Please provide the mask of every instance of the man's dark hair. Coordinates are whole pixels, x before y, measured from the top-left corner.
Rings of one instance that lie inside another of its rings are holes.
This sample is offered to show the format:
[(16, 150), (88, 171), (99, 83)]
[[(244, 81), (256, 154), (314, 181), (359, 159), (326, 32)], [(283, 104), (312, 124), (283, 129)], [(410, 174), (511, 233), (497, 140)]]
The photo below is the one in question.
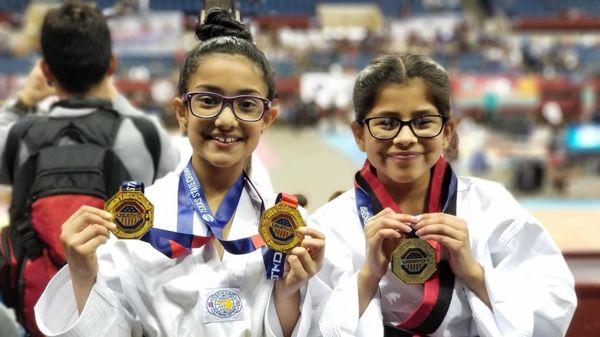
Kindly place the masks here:
[(41, 47), (44, 59), (61, 87), (69, 93), (74, 94), (84, 94), (93, 86), (101, 82), (109, 68), (111, 56), (111, 36), (105, 18), (97, 9), (77, 2), (70, 2), (58, 8), (50, 10), (45, 17), (41, 32)]

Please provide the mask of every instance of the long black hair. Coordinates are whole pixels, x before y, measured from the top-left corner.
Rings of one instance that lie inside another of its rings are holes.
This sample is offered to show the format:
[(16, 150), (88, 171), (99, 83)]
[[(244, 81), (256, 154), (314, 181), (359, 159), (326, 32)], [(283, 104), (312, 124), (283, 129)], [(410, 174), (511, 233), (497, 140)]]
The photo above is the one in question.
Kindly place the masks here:
[(201, 41), (198, 45), (187, 53), (181, 70), (178, 88), (179, 95), (185, 94), (188, 89), (188, 83), (191, 75), (195, 72), (203, 57), (211, 54), (220, 53), (234, 55), (241, 55), (246, 57), (258, 66), (262, 73), (264, 81), (268, 89), (267, 98), (271, 100), (275, 97), (275, 81), (273, 72), (271, 66), (264, 53), (254, 44), (252, 36), (246, 27), (241, 23), (233, 18), (229, 12), (225, 10), (218, 10), (209, 12), (204, 21), (199, 23), (196, 29), (196, 37)]

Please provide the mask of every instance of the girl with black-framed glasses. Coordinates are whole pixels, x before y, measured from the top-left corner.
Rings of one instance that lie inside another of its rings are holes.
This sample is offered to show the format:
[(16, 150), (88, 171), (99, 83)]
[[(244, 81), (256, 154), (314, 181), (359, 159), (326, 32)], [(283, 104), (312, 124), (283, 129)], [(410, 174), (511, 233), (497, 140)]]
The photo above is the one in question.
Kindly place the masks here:
[(574, 311), (576, 301), (572, 276), (559, 250), (542, 225), (530, 214), (499, 184), (477, 178), (456, 176), (443, 154), (451, 146), (456, 123), (450, 113), (450, 83), (445, 70), (427, 56), (410, 54), (387, 55), (374, 59), (356, 78), (353, 97), (356, 117), (351, 127), (358, 147), (367, 154), (367, 161), (355, 176), (354, 187), (323, 206), (311, 217), (327, 235), (327, 255), (343, 273), (325, 266), (318, 276), (322, 283), (329, 284), (333, 291), (326, 303), (318, 325), (325, 335), (372, 336), (564, 336)]

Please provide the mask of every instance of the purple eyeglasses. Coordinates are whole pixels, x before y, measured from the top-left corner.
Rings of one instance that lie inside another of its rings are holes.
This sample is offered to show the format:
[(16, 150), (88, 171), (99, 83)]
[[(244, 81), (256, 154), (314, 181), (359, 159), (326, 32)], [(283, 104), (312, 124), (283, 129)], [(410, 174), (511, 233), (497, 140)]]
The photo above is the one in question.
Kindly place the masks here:
[(248, 122), (254, 122), (260, 120), (266, 110), (270, 109), (272, 102), (265, 98), (252, 95), (225, 96), (211, 92), (200, 92), (190, 92), (183, 95), (182, 100), (187, 103), (188, 107), (194, 116), (204, 119), (209, 119), (216, 118), (223, 110), (226, 105), (229, 105), (237, 119)]

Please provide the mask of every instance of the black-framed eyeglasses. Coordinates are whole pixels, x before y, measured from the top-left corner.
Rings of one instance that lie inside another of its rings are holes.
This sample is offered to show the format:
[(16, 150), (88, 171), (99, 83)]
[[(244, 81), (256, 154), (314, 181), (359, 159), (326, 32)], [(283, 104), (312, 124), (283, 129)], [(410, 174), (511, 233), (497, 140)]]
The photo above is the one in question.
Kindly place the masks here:
[(371, 135), (375, 138), (381, 140), (388, 140), (397, 137), (403, 126), (408, 125), (414, 136), (421, 138), (432, 138), (438, 136), (442, 131), (444, 124), (447, 120), (447, 117), (439, 115), (425, 115), (406, 121), (393, 117), (376, 117), (366, 118), (361, 122), (366, 125)]
[(211, 92), (205, 92), (199, 91), (197, 92), (190, 92), (183, 95), (182, 100), (187, 103), (188, 107), (194, 116), (204, 119), (209, 119), (216, 118), (223, 110), (226, 105), (229, 105), (237, 119), (248, 122), (254, 122), (260, 120), (266, 111), (271, 108), (271, 101), (262, 97), (250, 95), (226, 96)]

